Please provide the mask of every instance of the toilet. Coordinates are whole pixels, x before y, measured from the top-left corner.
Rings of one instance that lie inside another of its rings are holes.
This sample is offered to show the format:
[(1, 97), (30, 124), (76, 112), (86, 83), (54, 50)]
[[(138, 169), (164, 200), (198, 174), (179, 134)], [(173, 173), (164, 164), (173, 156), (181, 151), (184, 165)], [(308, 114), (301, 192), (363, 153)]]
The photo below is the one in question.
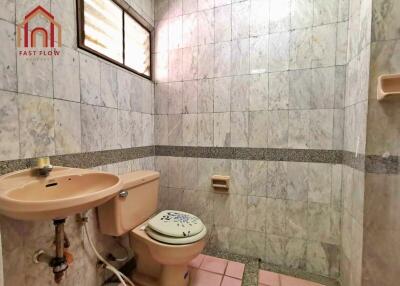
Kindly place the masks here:
[(205, 245), (206, 228), (199, 218), (189, 213), (171, 210), (167, 210), (157, 213), (157, 208), (160, 174), (154, 171), (138, 171), (119, 176), (123, 182), (123, 187), (119, 195), (98, 208), (99, 223), (101, 232), (107, 235), (120, 236), (129, 232), (130, 245), (135, 255), (137, 266), (131, 277), (136, 286), (187, 286), (190, 278), (188, 269), (188, 265), (191, 260), (201, 253)]

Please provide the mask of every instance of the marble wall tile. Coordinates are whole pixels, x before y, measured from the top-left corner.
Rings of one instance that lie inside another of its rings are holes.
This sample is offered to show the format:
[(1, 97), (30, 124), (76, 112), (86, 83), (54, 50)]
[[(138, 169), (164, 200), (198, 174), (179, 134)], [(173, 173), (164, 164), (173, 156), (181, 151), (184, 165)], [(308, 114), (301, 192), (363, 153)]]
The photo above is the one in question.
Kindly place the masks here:
[(182, 115), (176, 114), (178, 115), (168, 115), (168, 144), (174, 146), (181, 146), (182, 144)]
[(213, 114), (211, 113), (200, 113), (202, 114), (198, 114), (198, 145), (201, 146), (213, 146)]
[(144, 81), (140, 78), (130, 74), (130, 83), (131, 91), (130, 98), (131, 106), (131, 110), (137, 112), (144, 112), (144, 107), (143, 105), (145, 101), (146, 97), (146, 92), (144, 84)]
[(231, 146), (234, 147), (248, 147), (249, 145), (249, 133), (248, 129), (249, 123), (249, 113), (247, 112), (231, 112)]
[(294, 238), (290, 238), (287, 243), (286, 248), (285, 266), (290, 268), (304, 270), (306, 269), (306, 251), (307, 245), (306, 240), (302, 239)]
[(175, 49), (169, 51), (169, 56), (168, 71), (169, 69), (168, 76), (168, 80), (171, 82), (177, 81), (181, 81), (183, 78), (183, 58), (182, 49)]
[(212, 9), (214, 6), (214, 0), (198, 0), (198, 10)]
[(214, 113), (214, 146), (219, 147), (229, 147), (231, 144), (231, 130), (230, 113), (228, 112), (224, 112), (222, 113)]
[[(399, 39), (400, 37), (398, 30), (400, 26), (396, 20), (396, 16), (400, 10), (400, 5), (395, 1), (390, 1), (378, 0), (368, 5), (372, 5), (372, 12), (374, 21), (372, 21), (372, 41)], [(367, 2), (366, 0), (362, 2)]]
[(81, 117), (82, 123), (81, 121), (82, 131), (82, 152), (88, 152), (101, 150), (101, 121), (102, 113), (100, 107), (88, 105), (83, 105), (82, 103), (81, 108)]
[(268, 169), (267, 192), (267, 197), (269, 198), (282, 199), (286, 199), (287, 195), (287, 162), (268, 162)]
[(205, 45), (203, 46), (199, 46), (198, 68), (198, 78), (201, 79), (210, 78), (214, 77), (214, 69), (209, 67), (214, 67), (214, 45)]
[(303, 238), (307, 238), (307, 202), (298, 201), (294, 201), (288, 200), (286, 207), (286, 234), (290, 237)]
[[(289, 72), (290, 80), (290, 90), (289, 105), (290, 109), (311, 109), (311, 96), (313, 92), (312, 76), (313, 72), (310, 68), (305, 70), (297, 70)], [(317, 92), (316, 95), (320, 96)]]
[(275, 33), (280, 32), (289, 31), (290, 27), (290, 0), (270, 0), (270, 17), (269, 32), (271, 33)]
[(118, 70), (117, 73), (118, 98), (118, 108), (120, 109), (127, 110), (131, 110), (131, 96), (132, 92), (131, 87), (131, 78), (130, 74), (122, 70)]
[(217, 43), (221, 42), (230, 41), (232, 37), (232, 6), (230, 5), (225, 5), (227, 6), (223, 6), (215, 8), (215, 42)]
[(231, 87), (231, 97), (230, 101), (231, 107), (230, 106), (231, 111), (246, 111), (248, 110), (249, 100), (249, 87), (250, 83), (249, 80), (249, 76), (244, 75), (246, 76), (240, 76), (234, 77), (232, 78)]
[(183, 80), (190, 80), (197, 79), (198, 63), (198, 51), (197, 47), (189, 48), (191, 47), (187, 48), (182, 49), (182, 76)]
[(247, 38), (249, 37), (250, 29), (250, 2), (251, 1), (247, 0), (245, 1), (234, 3), (232, 3), (232, 39), (236, 39)]
[(232, 71), (232, 75), (238, 75), (249, 74), (250, 68), (250, 41), (248, 38), (246, 39), (232, 41), (231, 54), (232, 52), (232, 66), (231, 64)]
[[(198, 45), (198, 20), (197, 13), (191, 13), (193, 14), (185, 15), (183, 16), (182, 21), (183, 28), (182, 35), (182, 46), (185, 47), (193, 47)], [(160, 31), (159, 33), (161, 34), (164, 32)], [(157, 30), (156, 33), (157, 35)]]
[(197, 158), (182, 158), (182, 169), (184, 170), (183, 181), (183, 186), (187, 189), (193, 190), (197, 187), (198, 173), (198, 165)]
[(76, 48), (76, 18), (75, 9), (76, 9), (74, 1), (67, 2), (60, 0), (55, 1), (51, 1), (51, 12), (60, 24), (62, 22), (62, 36), (63, 34), (62, 42), (63, 46), (67, 46), (72, 48)]
[(231, 0), (214, 0), (215, 4), (215, 7), (217, 7), (230, 4), (234, 1)]
[(233, 160), (231, 161), (230, 170), (231, 181), (230, 184), (230, 193), (243, 195), (247, 195), (248, 193), (249, 188), (250, 184), (250, 174), (249, 161), (241, 160)]
[(254, 111), (267, 110), (268, 108), (269, 78), (268, 74), (259, 74), (255, 75), (251, 75), (249, 79), (250, 83), (249, 98), (249, 109), (250, 111)]
[(183, 145), (186, 146), (197, 146), (198, 127), (197, 122), (197, 114), (183, 114), (182, 117), (182, 133)]
[(196, 11), (197, 11), (198, 5), (198, 1), (196, 0), (182, 0), (183, 4), (182, 3), (183, 10), (183, 14), (187, 14), (192, 13)]
[(340, 243), (340, 213), (331, 208), (325, 204), (313, 203), (309, 203), (308, 208), (308, 234), (309, 238), (315, 241), (320, 241), (337, 245)]
[(288, 142), (289, 120), (289, 111), (285, 110), (276, 110), (268, 112), (268, 121), (269, 125), (268, 132), (268, 142), (267, 146), (270, 148), (288, 148)]
[(291, 2), (291, 28), (294, 29), (299, 29), (303, 28), (310, 27), (313, 25), (313, 12), (314, 4), (312, 0), (294, 0), (292, 1)]
[(52, 98), (53, 96), (53, 71), (52, 60), (51, 58), (40, 60), (42, 61), (29, 59), (28, 57), (23, 57), (19, 56), (17, 60), (18, 92), (28, 94), (35, 95)]
[(330, 1), (324, 0), (315, 0), (314, 3), (314, 26), (317, 26), (337, 22), (338, 16), (339, 1), (337, 0)]
[(171, 18), (168, 20), (169, 32), (169, 50), (172, 50), (182, 48), (182, 16), (178, 16), (178, 17)]
[(328, 164), (309, 163), (308, 170), (308, 198), (309, 202), (313, 202), (329, 204), (331, 203), (332, 183), (332, 165)]
[(247, 198), (247, 230), (262, 232), (265, 232), (265, 225), (266, 225), (265, 221), (266, 203), (267, 199), (263, 197), (249, 196)]
[(115, 139), (117, 138), (118, 120), (118, 112), (116, 109), (108, 108), (100, 108), (102, 109), (101, 114), (102, 112), (102, 116), (100, 124), (101, 128), (101, 145), (102, 150), (108, 150), (117, 149), (118, 147), (117, 143)]
[(15, 22), (15, 1), (11, 0), (6, 0), (8, 1), (5, 1), (3, 9), (0, 13), (0, 19), (5, 20), (9, 22)]
[(281, 33), (271, 34), (269, 40), (269, 72), (273, 72), (282, 71), (288, 70), (289, 66), (289, 51), (290, 33), (288, 32)]
[(313, 28), (312, 45), (313, 54), (312, 67), (322, 67), (331, 66), (335, 64), (336, 49), (336, 45), (337, 25), (335, 24), (326, 25)]
[(78, 102), (80, 102), (80, 89), (79, 66), (79, 54), (75, 50), (64, 47), (62, 56), (54, 57), (53, 60), (54, 94), (54, 98), (56, 98)]
[(265, 218), (266, 226), (265, 231), (267, 234), (278, 235), (284, 235), (286, 231), (285, 226), (286, 221), (285, 221), (287, 205), (287, 201), (279, 199), (267, 198), (265, 202)]
[(198, 103), (198, 81), (187, 81), (183, 82), (183, 113), (197, 113)]
[(251, 111), (253, 112), (249, 112), (249, 147), (255, 147), (266, 148), (268, 140), (268, 133), (269, 125), (270, 125), (268, 121), (268, 112), (266, 111)]
[(118, 141), (118, 148), (128, 148), (132, 147), (132, 120), (130, 111), (120, 110), (118, 110), (118, 125), (117, 129)]
[(103, 103), (107, 107), (117, 108), (118, 104), (118, 91), (117, 70), (109, 64), (101, 63), (100, 78), (101, 88), (100, 86), (101, 94), (101, 98)]
[(138, 147), (143, 145), (143, 135), (144, 137), (143, 130), (143, 118), (141, 113), (135, 112), (131, 112), (132, 124), (132, 130), (133, 128), (132, 137), (132, 147)]
[[(153, 41), (154, 43), (152, 49), (153, 49), (153, 53), (159, 52), (168, 51), (169, 47), (169, 42), (168, 44), (169, 36), (169, 29), (168, 20), (161, 20), (155, 23), (155, 31), (153, 37)], [(185, 35), (186, 30), (188, 27), (192, 27), (191, 22), (188, 20), (191, 18), (183, 16), (183, 43), (186, 43), (187, 43), (188, 39), (186, 38), (190, 37), (186, 34)], [(185, 46), (184, 44), (182, 45)]]
[(168, 61), (168, 57), (169, 55), (167, 51), (163, 52), (160, 52), (153, 55), (153, 60), (155, 64), (154, 63), (153, 72), (154, 78), (156, 83), (164, 82), (168, 82), (168, 66), (169, 62)]
[(169, 10), (169, 17), (174, 17), (182, 15), (182, 0), (170, 0), (169, 3), (168, 12)]
[(339, 0), (338, 7), (338, 21), (344, 21), (348, 20), (349, 16), (349, 4), (350, 0)]
[(334, 277), (338, 276), (339, 266), (339, 249), (337, 246), (325, 243), (313, 242), (309, 242), (307, 245), (307, 271), (308, 271), (322, 275)]
[(33, 157), (53, 155), (55, 154), (54, 132), (54, 124), (55, 126), (53, 103), (51, 99), (41, 97), (18, 94), (18, 102), (20, 141), (20, 158), (29, 158)]
[(347, 22), (342, 22), (337, 24), (337, 29), (336, 58), (336, 65), (343, 65), (347, 63), (347, 57), (348, 37), (348, 22), (346, 21)]
[(313, 52), (312, 46), (313, 46), (312, 28), (307, 28), (303, 29), (294, 30), (290, 32), (290, 46), (289, 65), (290, 69), (300, 69), (309, 68), (312, 66)]
[(15, 34), (15, 27), (14, 25), (0, 19), (0, 41), (1, 45), (0, 54), (0, 70), (1, 74), (0, 87), (2, 89), (13, 91), (17, 91), (17, 61), (15, 47), (16, 47)]
[(209, 44), (214, 43), (214, 25), (215, 21), (214, 16), (214, 10), (206, 10), (198, 12), (198, 30), (199, 44), (201, 45), (205, 45)]
[(182, 82), (173, 82), (169, 84), (168, 99), (168, 114), (181, 114), (182, 112), (183, 99), (182, 90)]
[(250, 161), (248, 162), (249, 170), (249, 180), (250, 186), (249, 190), (248, 195), (254, 196), (267, 197), (268, 163), (264, 161)]
[(217, 77), (230, 76), (231, 74), (231, 42), (226, 42), (222, 43), (219, 43), (215, 45), (215, 52), (214, 71), (214, 76)]
[(299, 110), (297, 111), (293, 111), (289, 110), (289, 136), (288, 144), (289, 148), (308, 149), (308, 145), (310, 134), (308, 127), (310, 122), (310, 111)]
[(158, 114), (167, 114), (168, 112), (168, 108), (169, 88), (169, 84), (167, 83), (164, 83), (160, 84), (156, 84), (155, 87), (155, 96), (154, 100), (155, 106), (155, 113)]
[(55, 129), (55, 148), (56, 154), (78, 153), (81, 152), (81, 123), (80, 104), (73, 102), (58, 100), (54, 100), (54, 107)]
[(269, 1), (257, 0), (250, 0), (250, 36), (259, 36), (268, 34), (269, 30), (269, 5), (270, 5)]
[(17, 95), (18, 94), (4, 91), (0, 91), (0, 131), (1, 135), (0, 140), (0, 146), (2, 146), (0, 153), (0, 160), (8, 160), (15, 159), (19, 158), (20, 151), (19, 148), (19, 144), (14, 143), (19, 141), (19, 127), (18, 114)]
[(321, 68), (312, 70), (312, 91), (310, 101), (310, 105), (312, 109), (325, 108), (323, 109), (329, 108), (333, 108), (336, 94), (335, 92), (336, 84), (335, 80), (336, 70), (333, 66), (329, 68)]
[(227, 196), (224, 194), (214, 194), (214, 222), (216, 226), (226, 226), (233, 227), (244, 230), (246, 229), (247, 205), (247, 196), (237, 195), (234, 194)]
[(214, 81), (211, 79), (207, 79), (205, 80), (200, 80), (198, 83), (198, 111), (199, 113), (208, 112), (213, 112), (213, 104), (214, 98), (213, 100), (214, 92)]
[(309, 163), (293, 162), (287, 162), (287, 199), (291, 200), (300, 201), (308, 201), (309, 183), (309, 173), (308, 169)]
[(231, 101), (230, 103), (231, 97), (231, 79), (230, 77), (226, 77), (224, 78), (218, 78), (214, 79), (214, 112), (228, 112), (230, 111)]
[(250, 38), (250, 73), (255, 74), (260, 73), (264, 73), (268, 71), (268, 48), (269, 36), (261, 36), (257, 37), (254, 37)]
[(312, 149), (325, 149), (329, 150), (332, 149), (333, 133), (333, 109), (319, 109), (317, 110), (313, 110), (309, 111), (309, 118), (310, 122), (309, 129), (309, 138), (307, 146)]
[(265, 251), (265, 233), (251, 231), (247, 231), (246, 238), (247, 236), (247, 248), (246, 255), (253, 257), (256, 257), (261, 259), (264, 255)]
[(155, 115), (154, 120), (155, 128), (154, 132), (155, 138), (155, 144), (158, 145), (168, 145), (168, 115)]
[(79, 54), (80, 64), (80, 73), (81, 95), (81, 99), (82, 103), (90, 104), (92, 105), (103, 106), (104, 104), (101, 98), (100, 87), (100, 62), (96, 59), (88, 56), (82, 53)]
[(289, 72), (281, 72), (277, 73), (269, 73), (269, 110), (284, 109), (288, 109), (289, 105), (289, 96), (290, 92), (289, 83), (290, 78), (289, 76)]
[(171, 179), (168, 183), (169, 183), (169, 187), (180, 188), (184, 187), (183, 186), (183, 158), (175, 157), (168, 157), (168, 163), (169, 175)]
[(274, 235), (270, 235), (266, 234), (265, 260), (268, 264), (269, 263), (277, 265), (284, 265), (285, 261), (286, 243), (287, 245), (288, 238), (281, 236)]

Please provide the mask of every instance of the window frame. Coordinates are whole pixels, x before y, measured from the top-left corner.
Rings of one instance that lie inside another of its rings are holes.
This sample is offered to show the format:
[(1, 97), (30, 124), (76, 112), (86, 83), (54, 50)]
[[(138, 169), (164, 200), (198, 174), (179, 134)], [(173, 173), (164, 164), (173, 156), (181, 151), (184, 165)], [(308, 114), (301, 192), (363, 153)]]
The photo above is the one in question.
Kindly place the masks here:
[[(76, 0), (77, 10), (77, 43), (79, 48), (118, 66), (134, 73), (149, 80), (153, 80), (152, 51), (152, 35), (151, 30), (146, 27), (138, 18), (122, 6), (115, 0), (110, 0), (119, 7), (122, 11), (122, 37), (123, 43), (122, 42), (123, 55), (122, 53), (123, 64), (85, 45), (85, 38), (84, 23), (85, 25), (84, 16), (84, 0)], [(125, 60), (125, 13), (129, 16), (138, 24), (149, 33), (149, 40), (150, 44), (149, 48), (150, 56), (149, 75), (144, 74), (139, 72), (132, 68), (124, 64)]]

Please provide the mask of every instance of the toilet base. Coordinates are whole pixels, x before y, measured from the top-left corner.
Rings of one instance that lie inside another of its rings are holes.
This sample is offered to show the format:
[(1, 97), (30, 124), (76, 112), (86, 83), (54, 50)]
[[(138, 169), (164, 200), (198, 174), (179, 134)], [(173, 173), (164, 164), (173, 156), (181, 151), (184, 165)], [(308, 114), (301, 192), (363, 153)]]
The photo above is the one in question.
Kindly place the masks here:
[(189, 270), (186, 265), (172, 265), (170, 266), (164, 266), (161, 270), (160, 276), (156, 280), (155, 278), (139, 272), (135, 271), (131, 277), (133, 282), (139, 286), (189, 286)]

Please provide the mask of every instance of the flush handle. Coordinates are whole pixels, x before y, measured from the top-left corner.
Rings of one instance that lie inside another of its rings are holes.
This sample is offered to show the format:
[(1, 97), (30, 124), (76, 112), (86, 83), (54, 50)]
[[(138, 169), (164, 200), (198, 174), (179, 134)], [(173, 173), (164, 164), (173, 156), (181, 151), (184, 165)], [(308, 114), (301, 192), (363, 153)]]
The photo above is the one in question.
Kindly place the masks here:
[(126, 198), (128, 196), (128, 192), (126, 191), (122, 191), (119, 193), (119, 197), (122, 198)]

